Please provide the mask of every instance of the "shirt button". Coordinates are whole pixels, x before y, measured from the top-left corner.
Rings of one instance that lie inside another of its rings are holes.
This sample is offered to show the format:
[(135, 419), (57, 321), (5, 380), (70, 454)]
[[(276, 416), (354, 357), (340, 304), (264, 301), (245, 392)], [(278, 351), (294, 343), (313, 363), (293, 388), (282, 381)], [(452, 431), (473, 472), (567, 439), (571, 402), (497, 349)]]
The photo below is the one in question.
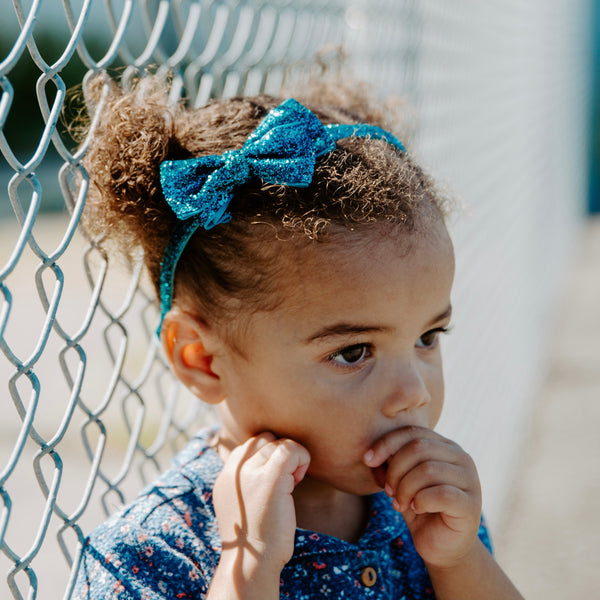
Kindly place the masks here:
[(377, 575), (376, 570), (372, 567), (367, 567), (362, 570), (361, 576), (361, 581), (363, 585), (367, 587), (371, 587), (375, 585), (377, 579)]

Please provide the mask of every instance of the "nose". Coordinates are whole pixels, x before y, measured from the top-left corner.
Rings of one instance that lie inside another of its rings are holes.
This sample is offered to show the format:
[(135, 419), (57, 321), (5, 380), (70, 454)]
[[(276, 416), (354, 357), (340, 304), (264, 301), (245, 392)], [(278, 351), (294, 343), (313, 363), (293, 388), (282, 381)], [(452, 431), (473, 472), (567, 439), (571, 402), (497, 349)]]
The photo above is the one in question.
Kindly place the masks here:
[(416, 364), (410, 362), (404, 364), (395, 370), (393, 382), (384, 400), (383, 411), (384, 415), (390, 418), (396, 416), (399, 412), (414, 409), (426, 405), (431, 401), (431, 397), (423, 376)]

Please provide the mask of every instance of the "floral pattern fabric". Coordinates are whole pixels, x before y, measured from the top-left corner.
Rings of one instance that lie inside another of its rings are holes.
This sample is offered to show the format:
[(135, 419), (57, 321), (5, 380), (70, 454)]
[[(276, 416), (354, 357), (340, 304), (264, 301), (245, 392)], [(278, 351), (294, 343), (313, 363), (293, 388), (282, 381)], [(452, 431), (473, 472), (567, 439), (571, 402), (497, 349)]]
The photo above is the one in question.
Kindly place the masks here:
[[(221, 544), (212, 501), (212, 488), (223, 464), (210, 442), (215, 430), (201, 431), (175, 459), (171, 468), (143, 491), (138, 499), (97, 528), (86, 540), (82, 553), (73, 598), (77, 600), (130, 600), (201, 599), (205, 597), (220, 556)], [(401, 515), (392, 509), (390, 499), (383, 493), (369, 496), (370, 514), (366, 530), (356, 544), (302, 529), (296, 531), (294, 556), (281, 572), (280, 595), (281, 600), (307, 600), (317, 598), (394, 600), (431, 600), (434, 595), (426, 569), (414, 546), (408, 529)], [(490, 543), (483, 521), (478, 535), (489, 549)]]

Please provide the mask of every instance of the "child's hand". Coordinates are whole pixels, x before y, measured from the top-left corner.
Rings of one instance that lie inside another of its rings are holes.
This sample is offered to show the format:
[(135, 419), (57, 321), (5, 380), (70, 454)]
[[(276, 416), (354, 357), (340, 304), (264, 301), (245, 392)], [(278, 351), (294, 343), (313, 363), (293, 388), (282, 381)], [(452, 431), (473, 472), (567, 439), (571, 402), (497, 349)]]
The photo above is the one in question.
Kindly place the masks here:
[(471, 457), (456, 444), (427, 428), (412, 426), (390, 432), (377, 441), (370, 452), (365, 454), (365, 464), (375, 469), (376, 476), (385, 486), (386, 493), (393, 498), (394, 508), (401, 512), (409, 528), (417, 551), (428, 566), (446, 567), (452, 566), (466, 557), (476, 543), (481, 514), (481, 489), (475, 465)]
[(281, 570), (293, 555), (296, 520), (292, 491), (305, 475), (310, 461), (310, 455), (304, 447), (289, 439), (276, 439), (271, 433), (265, 433), (249, 439), (231, 452), (214, 486), (213, 500), (223, 548), (222, 562), (229, 560), (229, 565), (243, 565), (244, 572), (253, 575), (268, 573), (274, 575), (278, 584)]

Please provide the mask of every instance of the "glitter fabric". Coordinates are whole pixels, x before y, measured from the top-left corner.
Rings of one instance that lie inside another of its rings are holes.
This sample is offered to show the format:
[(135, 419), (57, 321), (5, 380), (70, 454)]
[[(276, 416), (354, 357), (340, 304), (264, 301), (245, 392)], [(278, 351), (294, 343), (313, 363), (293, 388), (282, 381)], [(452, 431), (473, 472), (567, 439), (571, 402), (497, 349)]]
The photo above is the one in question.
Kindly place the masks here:
[(394, 135), (379, 127), (367, 124), (331, 124), (324, 127), (336, 141), (343, 138), (352, 137), (366, 137), (383, 140), (394, 146), (403, 152), (406, 152), (404, 146)]
[(163, 195), (179, 220), (177, 227), (168, 244), (161, 264), (160, 287), (161, 315), (158, 334), (165, 315), (172, 305), (174, 276), (178, 260), (193, 234), (200, 226), (207, 230), (232, 219), (227, 209), (234, 196), (235, 189), (253, 179), (259, 179), (266, 183), (306, 188), (312, 181), (316, 158), (335, 149), (337, 140), (352, 136), (382, 139), (405, 153), (404, 146), (390, 133), (378, 127), (366, 124), (347, 125), (337, 124), (324, 126), (311, 111), (293, 99), (288, 99), (268, 113), (239, 150), (229, 150), (220, 155), (212, 155), (189, 159), (163, 162), (160, 167), (160, 177)]

